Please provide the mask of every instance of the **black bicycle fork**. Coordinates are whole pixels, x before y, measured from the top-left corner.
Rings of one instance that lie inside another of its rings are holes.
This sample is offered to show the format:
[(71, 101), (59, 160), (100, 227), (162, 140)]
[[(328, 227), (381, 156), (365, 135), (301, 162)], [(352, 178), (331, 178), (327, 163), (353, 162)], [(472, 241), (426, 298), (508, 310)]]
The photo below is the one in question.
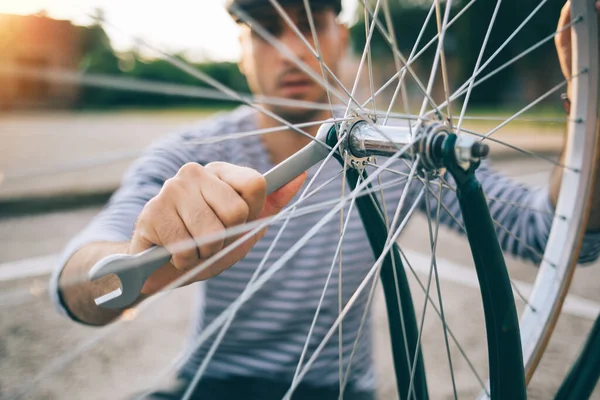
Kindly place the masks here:
[[(513, 400), (526, 399), (526, 387), (518, 317), (510, 281), (501, 249), (481, 186), (474, 175), (479, 162), (470, 163), (466, 170), (457, 162), (455, 148), (457, 137), (451, 133), (437, 149), (437, 155), (456, 182), (457, 195), (479, 282), (485, 315), (488, 349), (490, 379), (489, 392), (492, 400)], [(420, 349), (417, 345), (419, 330), (407, 276), (397, 247), (395, 243), (384, 259), (380, 273), (386, 301), (399, 399), (429, 399), (423, 357)], [(374, 196), (359, 196), (355, 201), (376, 260), (383, 254), (388, 234), (381, 207)], [(360, 178), (366, 178), (366, 172), (349, 168), (345, 174), (350, 187), (354, 190)], [(337, 160), (343, 163), (343, 159), (338, 155)]]

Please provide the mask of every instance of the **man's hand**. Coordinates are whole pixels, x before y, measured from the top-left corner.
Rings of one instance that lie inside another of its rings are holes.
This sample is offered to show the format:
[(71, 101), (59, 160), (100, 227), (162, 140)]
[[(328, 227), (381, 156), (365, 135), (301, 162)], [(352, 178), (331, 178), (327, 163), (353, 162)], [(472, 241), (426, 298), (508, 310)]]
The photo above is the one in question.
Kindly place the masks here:
[[(572, 99), (571, 85), (572, 69), (572, 53), (571, 28), (566, 28), (555, 36), (555, 43), (562, 73), (569, 82), (567, 92), (569, 99)], [(587, 231), (596, 232), (600, 231), (600, 192), (600, 171), (596, 171), (596, 176), (594, 184), (594, 189), (590, 201), (592, 205), (587, 223)], [(549, 194), (552, 205), (556, 207), (560, 190), (563, 168), (558, 165), (554, 170), (550, 180)], [(571, 23), (571, 2), (568, 0), (562, 8), (558, 24), (557, 31), (561, 30)], [(596, 12), (600, 15), (600, 1), (595, 1)], [(564, 164), (565, 156), (565, 152), (563, 148), (563, 153), (560, 158), (560, 162)], [(596, 135), (600, 137), (600, 131), (598, 131), (600, 125), (597, 121), (596, 128)], [(600, 155), (600, 149), (596, 151)]]
[[(568, 0), (562, 8), (557, 28), (557, 32), (561, 32), (555, 36), (555, 43), (560, 64), (561, 70), (565, 78), (569, 80), (567, 92), (569, 99), (571, 99), (571, 84), (570, 80), (572, 75), (572, 57), (571, 34), (571, 29), (568, 28), (563, 30), (562, 29), (571, 23), (571, 2)], [(596, 9), (600, 14), (600, 1), (595, 2)]]
[[(176, 176), (166, 181), (160, 193), (146, 204), (138, 219), (128, 251), (132, 255), (155, 245), (164, 246), (173, 254), (171, 262), (158, 269), (147, 280), (141, 292), (146, 295), (155, 293), (222, 249), (236, 240), (242, 235), (199, 245), (177, 253), (178, 245), (222, 232), (226, 229), (258, 219), (276, 214), (292, 199), (304, 182), (305, 173), (267, 197), (266, 192), (266, 181), (260, 173), (252, 169), (221, 162), (215, 162), (204, 166), (194, 163), (188, 163), (181, 168)], [(219, 274), (245, 256), (252, 247), (265, 234), (266, 228), (261, 231), (194, 276), (188, 283), (207, 279)]]

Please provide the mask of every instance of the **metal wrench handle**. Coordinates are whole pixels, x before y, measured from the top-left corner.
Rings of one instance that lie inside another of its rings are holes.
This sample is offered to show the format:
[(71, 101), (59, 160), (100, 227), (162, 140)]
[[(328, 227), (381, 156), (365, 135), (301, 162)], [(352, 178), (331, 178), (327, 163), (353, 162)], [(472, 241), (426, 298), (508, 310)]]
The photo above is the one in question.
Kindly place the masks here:
[[(96, 304), (104, 308), (121, 308), (129, 306), (137, 299), (146, 280), (156, 269), (169, 262), (172, 256), (165, 247), (155, 246), (135, 255), (117, 254), (106, 257), (97, 262), (88, 273), (88, 277), (92, 280), (100, 278), (109, 274), (116, 274), (120, 280), (120, 288), (95, 299)], [(320, 143), (312, 142), (311, 143), (264, 174), (267, 184), (267, 194), (270, 194), (323, 159), (329, 154), (329, 150)], [(323, 135), (320, 128), (321, 135), (317, 135), (318, 138)]]

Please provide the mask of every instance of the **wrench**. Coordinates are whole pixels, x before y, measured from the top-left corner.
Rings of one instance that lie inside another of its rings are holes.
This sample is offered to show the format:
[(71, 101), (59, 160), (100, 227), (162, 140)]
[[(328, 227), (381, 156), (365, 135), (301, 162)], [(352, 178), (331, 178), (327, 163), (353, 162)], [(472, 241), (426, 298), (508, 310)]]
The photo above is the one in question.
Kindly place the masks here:
[[(108, 256), (98, 261), (88, 272), (89, 280), (95, 280), (111, 274), (117, 275), (120, 287), (95, 299), (96, 305), (105, 308), (124, 308), (131, 305), (139, 296), (146, 280), (155, 270), (169, 262), (172, 256), (165, 247), (155, 246), (135, 255), (117, 254)], [(322, 142), (313, 141), (299, 151), (264, 174), (267, 184), (267, 194), (270, 194), (326, 157), (329, 153), (328, 147), (323, 145), (329, 131), (333, 127), (333, 123), (326, 123), (320, 126), (316, 138)]]

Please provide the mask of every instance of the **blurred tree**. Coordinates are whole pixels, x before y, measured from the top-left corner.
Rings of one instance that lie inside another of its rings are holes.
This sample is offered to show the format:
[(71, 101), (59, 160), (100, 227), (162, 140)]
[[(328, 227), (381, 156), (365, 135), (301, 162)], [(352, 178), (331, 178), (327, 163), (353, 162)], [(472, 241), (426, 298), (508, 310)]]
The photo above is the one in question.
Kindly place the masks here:
[[(94, 24), (88, 27), (82, 27), (80, 32), (82, 53), (80, 68), (82, 72), (143, 79), (153, 81), (203, 87), (207, 86), (203, 82), (171, 65), (168, 61), (160, 59), (144, 59), (135, 50), (117, 55), (113, 49), (109, 39), (101, 24), (103, 16), (102, 10), (97, 10)], [(92, 87), (83, 87), (80, 96), (80, 107), (87, 108), (125, 106), (166, 106), (189, 105), (223, 105), (224, 101), (220, 101), (153, 94), (145, 94)], [(245, 79), (240, 72), (236, 63), (226, 62), (208, 62), (192, 65), (237, 92), (247, 93), (248, 89)], [(186, 61), (183, 55), (174, 55), (179, 59)]]
[[(81, 51), (82, 56), (79, 68), (82, 72), (112, 75), (120, 75), (119, 59), (115, 54), (110, 43), (109, 39), (101, 25), (103, 14), (102, 10), (98, 9), (95, 12), (95, 21), (90, 27), (81, 27), (80, 31)], [(109, 104), (115, 99), (116, 95), (114, 90), (83, 86), (81, 90), (80, 95), (80, 105), (87, 107)]]
[[(529, 55), (491, 78), (474, 89), (471, 96), (470, 104), (481, 106), (490, 106), (507, 102), (520, 103), (530, 102), (549, 88), (548, 82), (558, 82), (561, 77), (553, 41), (550, 40)], [(457, 89), (473, 72), (496, 2), (492, 1), (480, 1), (474, 3), (456, 22), (447, 32), (445, 43), (446, 55), (453, 69), (451, 83), (453, 89)], [(542, 6), (525, 26), (479, 76), (481, 77), (532, 46), (555, 31), (563, 0), (549, 0)], [(399, 49), (408, 56), (427, 16), (433, 0), (401, 0), (389, 2), (390, 15)], [(494, 53), (539, 4), (539, 0), (503, 0), (482, 59), (482, 64)], [(351, 27), (351, 38), (353, 51), (360, 54), (364, 47), (366, 39), (363, 7), (358, 7), (356, 19), (357, 23)], [(392, 61), (389, 45), (383, 36), (376, 29), (372, 39), (371, 50), (375, 55), (387, 57)], [(435, 13), (426, 27), (419, 49), (437, 34)], [(425, 71), (430, 68), (436, 44), (435, 42), (423, 55), (416, 64), (422, 66)], [(466, 0), (453, 1), (452, 18), (467, 4)], [(388, 29), (382, 11), (377, 19)], [(376, 1), (368, 0), (369, 9), (374, 10)], [(422, 74), (421, 79), (427, 79), (427, 74)]]

